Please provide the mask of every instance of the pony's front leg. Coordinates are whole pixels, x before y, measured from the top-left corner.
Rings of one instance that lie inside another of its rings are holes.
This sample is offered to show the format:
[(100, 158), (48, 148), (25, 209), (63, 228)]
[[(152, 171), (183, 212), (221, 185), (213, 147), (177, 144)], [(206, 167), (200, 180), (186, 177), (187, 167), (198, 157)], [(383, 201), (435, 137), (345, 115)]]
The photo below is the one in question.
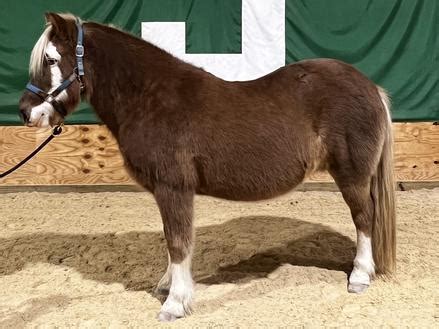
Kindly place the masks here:
[(164, 232), (167, 242), (169, 257), (169, 263), (166, 275), (170, 279), (165, 283), (170, 284), (168, 296), (162, 307), (158, 316), (159, 320), (164, 321), (171, 321), (185, 316), (191, 313), (191, 305), (193, 290), (193, 283), (191, 273), (191, 263), (193, 244), (193, 227), (192, 223), (193, 211), (193, 200), (194, 192), (179, 190), (165, 186), (157, 186), (154, 190), (154, 196), (159, 207), (163, 222)]

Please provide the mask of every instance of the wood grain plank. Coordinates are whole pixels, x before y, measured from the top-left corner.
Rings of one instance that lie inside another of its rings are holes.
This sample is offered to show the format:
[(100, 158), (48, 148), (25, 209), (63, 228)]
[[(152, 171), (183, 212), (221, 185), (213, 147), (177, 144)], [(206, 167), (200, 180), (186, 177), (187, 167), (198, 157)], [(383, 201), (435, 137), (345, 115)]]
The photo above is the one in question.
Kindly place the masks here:
[[(0, 181), (0, 186), (31, 185), (125, 185), (135, 184), (123, 167), (123, 160), (119, 152), (117, 143), (106, 127), (102, 125), (74, 125), (65, 127), (64, 132), (53, 141), (38, 155), (18, 171)], [(420, 181), (430, 182), (439, 181), (439, 125), (425, 123), (393, 123), (395, 138), (394, 159), (396, 178), (400, 181), (413, 182)], [(21, 127), (0, 127), (0, 172), (5, 171), (25, 157), (50, 134), (50, 130)], [(333, 181), (327, 172), (312, 174), (306, 182), (324, 183)]]
[[(18, 163), (36, 148), (35, 137), (42, 129), (19, 127), (13, 127), (9, 126), (7, 127), (0, 127), (0, 172), (3, 172)], [(35, 173), (33, 162), (28, 162), (17, 171), (4, 178), (0, 182), (0, 184), (24, 184), (31, 183)]]
[[(34, 169), (39, 177), (40, 184), (75, 184), (79, 181), (85, 184), (123, 184), (132, 183), (123, 166), (124, 162), (121, 156), (116, 142), (106, 127), (102, 125), (95, 125), (89, 126), (84, 125), (80, 126), (66, 126), (65, 130), (61, 136), (38, 156), (38, 161)], [(43, 140), (46, 135), (38, 135), (37, 138)], [(64, 168), (60, 172), (59, 168)]]
[(394, 129), (394, 138), (395, 142), (394, 155), (394, 159), (395, 171), (397, 179), (403, 181), (432, 181), (439, 180), (439, 125), (431, 123), (399, 123), (393, 125)]

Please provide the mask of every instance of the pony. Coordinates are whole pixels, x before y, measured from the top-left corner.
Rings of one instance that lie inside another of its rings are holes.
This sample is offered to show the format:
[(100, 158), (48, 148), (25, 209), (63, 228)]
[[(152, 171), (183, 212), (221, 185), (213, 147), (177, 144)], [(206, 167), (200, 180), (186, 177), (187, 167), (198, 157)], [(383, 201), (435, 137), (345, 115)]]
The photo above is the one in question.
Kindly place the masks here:
[(376, 274), (389, 275), (395, 268), (395, 211), (390, 101), (386, 92), (349, 64), (333, 59), (304, 60), (284, 67), (252, 81), (225, 81), (172, 55), (150, 43), (116, 28), (93, 22), (83, 22), (69, 14), (46, 13), (46, 27), (33, 49), (29, 65), (31, 82), (20, 99), (19, 110), (27, 126), (46, 127), (61, 124), (66, 116), (74, 111), (81, 99), (88, 102), (116, 139), (128, 171), (138, 184), (153, 194), (161, 214), (168, 251), (168, 267), (155, 290), (166, 297), (157, 318), (162, 321), (171, 321), (190, 314), (193, 291), (191, 260), (194, 246), (193, 199), (196, 194), (232, 200), (253, 201), (272, 198), (290, 191), (315, 171), (326, 170), (332, 175), (350, 210), (357, 234), (357, 249), (347, 286), (349, 292), (358, 293), (365, 291)]

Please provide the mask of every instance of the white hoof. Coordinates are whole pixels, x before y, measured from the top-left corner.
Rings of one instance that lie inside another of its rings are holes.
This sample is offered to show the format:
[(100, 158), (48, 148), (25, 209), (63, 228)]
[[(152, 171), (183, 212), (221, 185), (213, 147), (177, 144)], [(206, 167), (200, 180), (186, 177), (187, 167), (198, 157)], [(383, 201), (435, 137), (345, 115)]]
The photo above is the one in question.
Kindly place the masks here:
[(158, 315), (157, 317), (159, 321), (164, 322), (172, 322), (178, 319), (171, 313), (161, 311)]
[(165, 322), (173, 321), (179, 318), (181, 318), (192, 313), (192, 309), (190, 304), (191, 300), (184, 298), (175, 298), (171, 293), (168, 297), (162, 307), (158, 316), (158, 320)]
[(348, 288), (348, 292), (351, 293), (358, 293), (356, 294), (362, 293), (367, 290), (367, 289), (369, 286), (368, 284), (354, 283), (349, 283)]
[(350, 293), (361, 293), (365, 291), (369, 286), (371, 281), (370, 276), (370, 274), (365, 271), (358, 268), (359, 267), (354, 267), (354, 268), (349, 278), (348, 291)]

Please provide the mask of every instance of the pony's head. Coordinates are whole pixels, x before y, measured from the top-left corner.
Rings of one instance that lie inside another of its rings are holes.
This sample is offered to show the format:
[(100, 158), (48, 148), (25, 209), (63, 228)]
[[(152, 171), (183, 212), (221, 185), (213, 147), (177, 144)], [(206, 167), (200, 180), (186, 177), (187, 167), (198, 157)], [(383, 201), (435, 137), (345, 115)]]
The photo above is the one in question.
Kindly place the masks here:
[(29, 69), (30, 75), (30, 81), (19, 102), (20, 113), (27, 126), (44, 127), (60, 124), (66, 115), (72, 112), (80, 102), (82, 79), (78, 72), (79, 60), (82, 67), (83, 48), (78, 50), (78, 43), (82, 44), (80, 35), (82, 31), (81, 24), (73, 15), (65, 14), (46, 13), (47, 26), (32, 50)]

